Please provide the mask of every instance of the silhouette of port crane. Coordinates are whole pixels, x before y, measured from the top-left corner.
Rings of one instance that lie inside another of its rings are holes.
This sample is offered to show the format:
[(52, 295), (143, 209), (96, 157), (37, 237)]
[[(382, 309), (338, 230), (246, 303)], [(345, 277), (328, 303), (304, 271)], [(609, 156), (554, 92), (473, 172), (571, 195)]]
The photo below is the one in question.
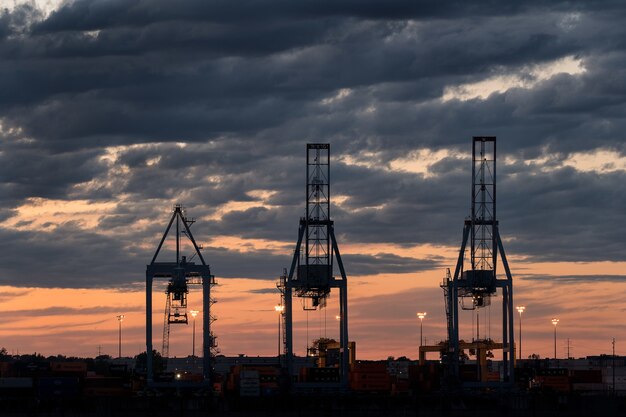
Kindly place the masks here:
[[(284, 346), (288, 375), (292, 375), (293, 367), (293, 321), (292, 300), (293, 296), (309, 300), (310, 304), (304, 308), (314, 310), (324, 308), (332, 288), (339, 288), (340, 313), (338, 319), (340, 334), (340, 379), (342, 387), (347, 387), (349, 366), (347, 284), (347, 277), (334, 232), (334, 223), (330, 217), (330, 144), (315, 143), (306, 145), (306, 216), (300, 219), (297, 241), (289, 273), (283, 275), (279, 287), (281, 291), (285, 307), (284, 315), (285, 341)], [(335, 277), (333, 270), (335, 260), (342, 278)]]
[[(471, 217), (465, 220), (461, 246), (453, 277), (448, 275), (441, 284), (444, 294), (446, 310), (448, 337), (448, 351), (446, 357), (449, 373), (449, 380), (459, 382), (459, 364), (462, 351), (459, 336), (459, 304), (462, 310), (472, 310), (484, 308), (491, 304), (491, 299), (501, 288), (502, 296), (502, 344), (495, 344), (489, 339), (479, 340), (478, 331), (475, 342), (484, 350), (486, 346), (503, 349), (503, 377), (500, 382), (506, 384), (514, 384), (514, 346), (513, 281), (506, 255), (499, 232), (499, 225), (496, 215), (496, 136), (473, 136), (472, 153), (472, 174)], [(505, 277), (499, 279), (495, 271), (499, 255), (504, 268)], [(477, 364), (478, 379), (475, 384), (482, 385), (484, 368)], [(468, 241), (470, 255), (468, 271), (464, 269)]]
[[(211, 315), (210, 310), (215, 301), (211, 297), (211, 287), (216, 284), (215, 280), (201, 253), (201, 248), (196, 242), (190, 228), (195, 220), (187, 218), (184, 208), (178, 204), (174, 206), (173, 213), (152, 259), (146, 270), (146, 330), (147, 376), (148, 383), (154, 383), (153, 359), (152, 328), (152, 288), (154, 279), (167, 279), (165, 312), (164, 316), (162, 356), (166, 361), (169, 354), (170, 325), (188, 324), (187, 303), (187, 297), (190, 285), (201, 285), (203, 294), (202, 310), (203, 324), (203, 382), (210, 387), (211, 373), (211, 361), (217, 347), (216, 338), (210, 330), (211, 324), (215, 321), (215, 317)], [(156, 262), (159, 254), (173, 225), (175, 225), (175, 235), (176, 255), (175, 262)], [(191, 259), (181, 255), (181, 236), (185, 236), (193, 246), (194, 252)], [(201, 264), (191, 261), (196, 255)]]

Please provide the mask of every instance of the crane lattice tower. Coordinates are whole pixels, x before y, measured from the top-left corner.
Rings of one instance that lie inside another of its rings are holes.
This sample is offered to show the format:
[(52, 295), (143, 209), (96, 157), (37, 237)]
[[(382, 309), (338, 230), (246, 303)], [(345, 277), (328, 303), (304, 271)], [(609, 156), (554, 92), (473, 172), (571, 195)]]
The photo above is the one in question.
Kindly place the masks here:
[[(502, 336), (503, 366), (504, 370), (502, 382), (512, 384), (514, 380), (514, 372), (513, 281), (499, 231), (499, 225), (496, 215), (496, 137), (488, 136), (473, 137), (472, 154), (472, 176), (471, 217), (465, 221), (461, 247), (453, 276), (445, 279), (442, 285), (444, 291), (447, 321), (449, 350), (447, 359), (452, 380), (459, 381), (459, 365), (461, 353), (459, 335), (459, 304), (462, 310), (474, 310), (489, 306), (498, 289), (502, 291)], [(499, 255), (506, 275), (499, 279), (496, 270)], [(470, 256), (468, 270), (464, 270), (465, 258), (468, 239)], [(478, 381), (485, 380), (484, 376), (480, 376), (481, 368), (478, 363)], [(494, 345), (491, 340), (482, 340), (483, 346)]]
[[(325, 307), (332, 288), (339, 288), (340, 315), (338, 319), (340, 335), (340, 372), (342, 385), (347, 388), (349, 364), (348, 329), (347, 278), (335, 235), (333, 222), (330, 216), (330, 144), (306, 144), (306, 214), (300, 221), (297, 243), (289, 272), (284, 278), (281, 285), (285, 304), (285, 340), (284, 347), (288, 374), (293, 375), (293, 322), (292, 297), (296, 296), (310, 301), (310, 305), (304, 309), (320, 309)], [(336, 260), (341, 277), (335, 277), (332, 270)]]

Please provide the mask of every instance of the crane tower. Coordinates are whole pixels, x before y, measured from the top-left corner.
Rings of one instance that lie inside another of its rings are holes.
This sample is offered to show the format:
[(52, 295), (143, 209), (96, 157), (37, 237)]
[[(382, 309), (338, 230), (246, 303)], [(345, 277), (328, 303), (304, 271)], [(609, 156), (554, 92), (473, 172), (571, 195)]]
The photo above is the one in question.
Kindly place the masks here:
[[(472, 156), (472, 176), (471, 217), (465, 220), (461, 247), (453, 276), (445, 278), (442, 286), (446, 300), (446, 308), (448, 335), (448, 363), (451, 376), (458, 381), (459, 373), (460, 340), (459, 335), (459, 304), (462, 310), (475, 310), (490, 306), (492, 297), (501, 289), (502, 297), (502, 343), (494, 344), (489, 340), (477, 341), (478, 350), (494, 346), (501, 347), (503, 352), (503, 382), (512, 384), (514, 380), (514, 359), (513, 294), (512, 277), (500, 235), (498, 221), (496, 215), (496, 137), (490, 136), (473, 137)], [(496, 270), (499, 255), (506, 275), (501, 278), (497, 277)], [(469, 263), (465, 257), (469, 239)], [(467, 262), (470, 269), (463, 270)]]
[[(297, 242), (289, 273), (283, 277), (281, 285), (285, 306), (285, 342), (284, 347), (288, 374), (292, 376), (293, 366), (293, 324), (292, 299), (294, 295), (309, 301), (311, 306), (304, 308), (313, 310), (324, 308), (332, 288), (339, 288), (340, 315), (338, 319), (340, 334), (340, 372), (342, 385), (347, 388), (349, 362), (348, 337), (347, 278), (335, 236), (334, 224), (330, 217), (330, 144), (307, 144), (306, 153), (306, 214), (300, 221)], [(336, 260), (341, 277), (337, 279), (333, 274), (333, 267)]]

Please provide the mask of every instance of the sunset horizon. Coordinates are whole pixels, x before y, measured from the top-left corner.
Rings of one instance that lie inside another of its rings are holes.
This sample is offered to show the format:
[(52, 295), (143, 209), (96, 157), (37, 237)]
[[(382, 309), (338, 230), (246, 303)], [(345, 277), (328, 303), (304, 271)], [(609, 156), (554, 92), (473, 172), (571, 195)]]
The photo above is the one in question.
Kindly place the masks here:
[(0, 315), (0, 403), (15, 394), (14, 410), (46, 409), (39, 400), (67, 383), (68, 398), (128, 396), (138, 410), (183, 393), (188, 408), (225, 410), (242, 397), (285, 398), (290, 395), (339, 396), (334, 411), (367, 409), (361, 398), (392, 399), (399, 416), (425, 405), (444, 412), (451, 397), (469, 395), (466, 406), (485, 393), (522, 414), (533, 407), (558, 410), (565, 402), (572, 412), (593, 393), (616, 412), (626, 409), (626, 339), (624, 335), (626, 279), (626, 4), (613, 1), (391, 1), (179, 0), (0, 0)]

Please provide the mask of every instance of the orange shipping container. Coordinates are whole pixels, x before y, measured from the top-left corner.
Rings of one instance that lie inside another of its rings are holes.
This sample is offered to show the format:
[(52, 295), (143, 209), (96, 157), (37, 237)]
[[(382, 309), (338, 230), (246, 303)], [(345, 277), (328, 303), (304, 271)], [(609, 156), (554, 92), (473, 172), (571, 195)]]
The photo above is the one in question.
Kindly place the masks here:
[(386, 362), (355, 362), (352, 366), (352, 370), (356, 372), (387, 372), (388, 367)]
[(79, 373), (86, 374), (87, 370), (87, 364), (84, 362), (52, 362), (50, 366), (53, 372), (64, 372)]
[(365, 391), (388, 392), (390, 389), (390, 383), (375, 382), (377, 383), (371, 382), (367, 382), (363, 381), (357, 382), (353, 381), (350, 386), (353, 391)]
[(390, 381), (390, 377), (386, 374), (366, 373), (354, 373), (351, 375), (351, 379), (355, 381), (381, 381), (388, 382)]
[(8, 376), (10, 368), (10, 363), (6, 362), (0, 362), (0, 377), (4, 377)]

